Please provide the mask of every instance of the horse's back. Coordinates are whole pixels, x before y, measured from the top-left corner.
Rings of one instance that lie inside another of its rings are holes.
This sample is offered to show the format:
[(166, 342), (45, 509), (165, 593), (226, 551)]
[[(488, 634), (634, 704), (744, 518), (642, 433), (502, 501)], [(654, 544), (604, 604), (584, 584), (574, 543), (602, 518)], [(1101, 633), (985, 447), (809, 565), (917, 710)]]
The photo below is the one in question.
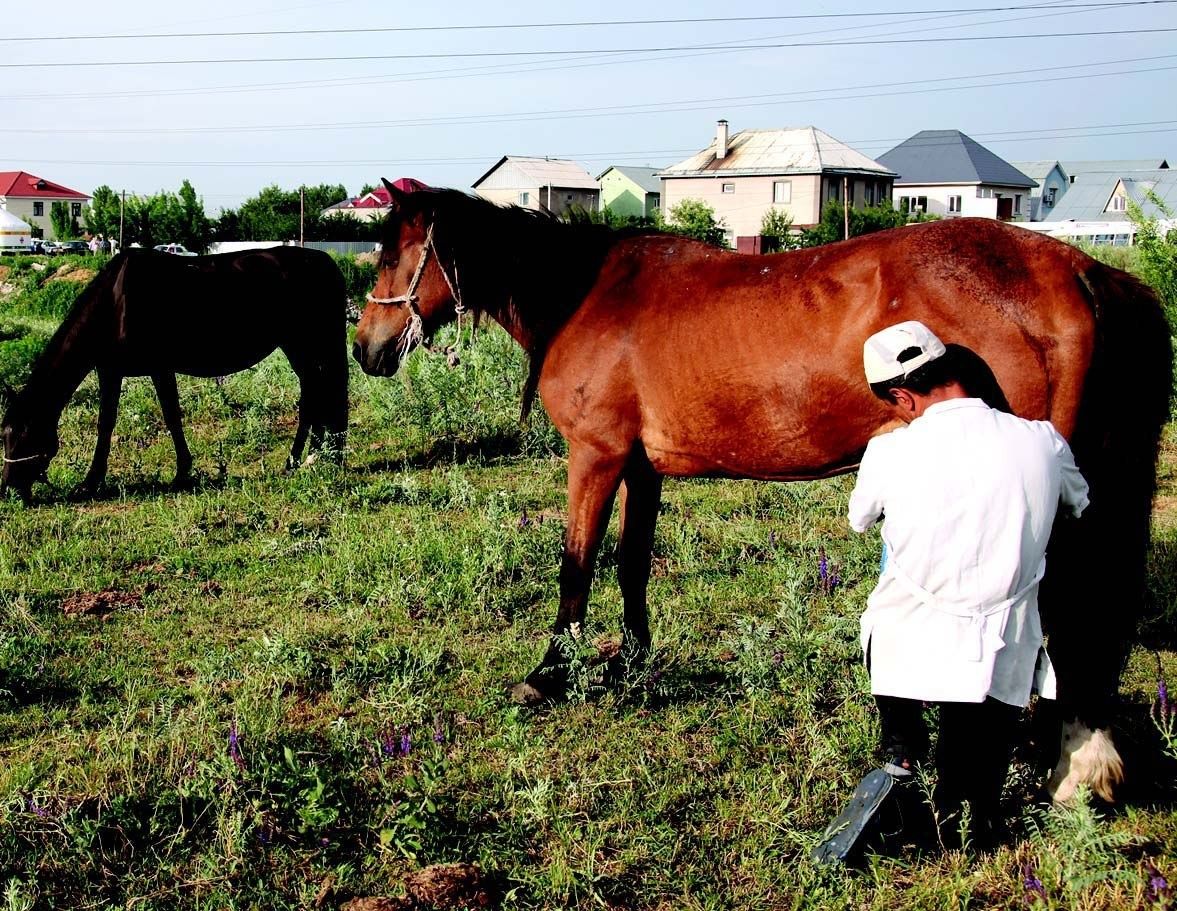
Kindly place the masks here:
[(872, 333), (895, 322), (919, 318), (945, 339), (971, 349), (988, 364), (1016, 414), (1053, 421), (1065, 435), (1073, 429), (1095, 342), (1094, 310), (1078, 276), (1090, 260), (1063, 244), (991, 221), (966, 219), (906, 227), (823, 247), (761, 257), (732, 254), (679, 238), (635, 238), (620, 242), (606, 262), (597, 286), (553, 343), (540, 390), (561, 431), (592, 432), (594, 414), (633, 427), (658, 467), (670, 474), (720, 474), (782, 478), (818, 476), (852, 468), (869, 438), (887, 427), (891, 416), (869, 391), (861, 373), (862, 342)]
[(147, 250), (129, 257), (112, 291), (119, 340), (112, 354), (128, 373), (150, 372), (164, 365), (179, 373), (210, 376), (234, 372), (253, 365), (277, 348), (318, 349), (328, 344), (345, 345), (345, 290), (341, 274), (327, 253), (293, 247), (282, 247), (185, 258)]

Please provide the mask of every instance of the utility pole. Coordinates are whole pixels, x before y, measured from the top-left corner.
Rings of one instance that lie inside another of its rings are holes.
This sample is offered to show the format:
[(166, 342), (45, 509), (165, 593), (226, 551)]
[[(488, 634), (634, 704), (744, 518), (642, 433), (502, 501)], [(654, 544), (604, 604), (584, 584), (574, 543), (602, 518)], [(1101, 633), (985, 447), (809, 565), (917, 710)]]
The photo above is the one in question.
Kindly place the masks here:
[(300, 236), (299, 243), (300, 247), (305, 246), (305, 196), (304, 187), (300, 186), (299, 196), (300, 198)]
[(848, 211), (849, 207), (848, 192), (848, 178), (843, 175), (843, 194), (844, 234), (844, 239), (849, 239), (849, 222)]
[(123, 188), (120, 197), (120, 209), (119, 232), (119, 251), (121, 252), (124, 248), (124, 219), (126, 192)]

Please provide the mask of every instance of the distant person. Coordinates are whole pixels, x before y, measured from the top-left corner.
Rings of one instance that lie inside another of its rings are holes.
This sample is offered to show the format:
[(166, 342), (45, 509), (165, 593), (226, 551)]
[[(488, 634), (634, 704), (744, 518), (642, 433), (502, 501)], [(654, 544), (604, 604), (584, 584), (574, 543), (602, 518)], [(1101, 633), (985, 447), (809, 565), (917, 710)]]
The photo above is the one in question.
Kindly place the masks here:
[(1054, 674), (1045, 650), (1037, 600), (1047, 544), (1060, 503), (1069, 515), (1078, 516), (1088, 504), (1088, 487), (1065, 440), (1048, 421), (1027, 421), (994, 408), (965, 391), (966, 366), (924, 324), (909, 320), (870, 336), (864, 346), (865, 373), (872, 390), (905, 426), (869, 441), (848, 506), (851, 529), (862, 533), (881, 520), (888, 559), (861, 619), (861, 640), (880, 719), (884, 766), (868, 774), (812, 854), (817, 863), (841, 862), (871, 834), (870, 824), (894, 787), (911, 812), (914, 767), (928, 757), (924, 703), (940, 705), (935, 762), (938, 780), (932, 798), (942, 844), (953, 847), (969, 804), (969, 836), (976, 847), (992, 847), (1002, 828), (998, 804), (1009, 766), (1018, 720), (1033, 691), (1054, 699)]
[(98, 236), (94, 235), (89, 239), (88, 248), (91, 254), (97, 254), (99, 247), (99, 241)]

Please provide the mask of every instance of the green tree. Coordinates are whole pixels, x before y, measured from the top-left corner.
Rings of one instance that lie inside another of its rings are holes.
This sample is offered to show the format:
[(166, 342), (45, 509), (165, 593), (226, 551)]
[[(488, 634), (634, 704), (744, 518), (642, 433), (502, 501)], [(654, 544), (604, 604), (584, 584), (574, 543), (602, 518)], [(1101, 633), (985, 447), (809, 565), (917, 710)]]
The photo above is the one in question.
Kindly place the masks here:
[(58, 240), (66, 240), (78, 237), (81, 232), (77, 219), (71, 215), (70, 203), (63, 201), (55, 201), (51, 204), (50, 213), (50, 222), (54, 233), (54, 237)]
[[(1158, 293), (1173, 332), (1177, 334), (1177, 226), (1164, 233), (1157, 215), (1147, 215), (1139, 204), (1130, 199), (1128, 203), (1127, 216), (1136, 228), (1135, 245), (1139, 252), (1142, 276)], [(1173, 219), (1173, 212), (1154, 191), (1148, 190), (1146, 197), (1165, 219)]]
[(120, 205), (119, 196), (109, 186), (103, 185), (95, 189), (90, 204), (83, 209), (83, 221), (88, 233), (117, 238), (119, 225)]
[(205, 213), (203, 203), (197, 196), (192, 184), (185, 178), (177, 195), (178, 210), (176, 214), (178, 222), (175, 227), (175, 241), (181, 243), (191, 251), (201, 253), (205, 251), (212, 237), (212, 225)]
[(695, 199), (685, 199), (671, 208), (669, 221), (665, 225), (667, 230), (718, 246), (726, 246), (725, 230), (726, 226), (722, 219), (716, 220), (714, 209), (701, 200)]
[[(913, 221), (933, 220), (934, 216), (921, 215), (912, 218), (896, 209), (887, 201), (877, 205), (849, 209), (849, 236), (853, 237), (900, 226)], [(800, 245), (807, 247), (817, 246), (842, 240), (844, 232), (844, 210), (841, 202), (830, 200), (824, 208), (819, 224), (801, 232)]]
[(800, 235), (792, 230), (793, 222), (792, 216), (783, 210), (774, 207), (767, 210), (763, 216), (760, 229), (761, 235), (777, 239), (781, 249), (795, 249), (801, 246), (801, 240)]
[[(300, 202), (298, 189), (288, 190), (273, 185), (262, 189), (256, 196), (246, 200), (238, 209), (223, 212), (214, 231), (218, 239), (235, 240), (294, 240), (299, 238), (299, 218)], [(349, 196), (343, 185), (323, 185), (304, 187), (305, 212), (304, 228), (307, 239), (314, 239), (318, 233), (322, 210)], [(230, 233), (231, 228), (237, 236)]]

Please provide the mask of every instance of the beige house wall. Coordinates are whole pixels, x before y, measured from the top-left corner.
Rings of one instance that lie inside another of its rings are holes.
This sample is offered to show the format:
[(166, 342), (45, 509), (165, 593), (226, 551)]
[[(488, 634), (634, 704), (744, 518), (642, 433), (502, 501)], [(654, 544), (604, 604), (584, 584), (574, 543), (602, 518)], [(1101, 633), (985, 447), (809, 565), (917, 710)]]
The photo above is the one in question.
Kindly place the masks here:
[[(782, 176), (708, 177), (664, 178), (662, 200), (664, 216), (669, 220), (671, 208), (688, 199), (700, 199), (714, 210), (717, 220), (722, 219), (732, 237), (759, 235), (763, 215), (771, 208), (782, 210), (792, 217), (794, 225), (805, 226), (816, 223), (818, 215), (818, 199), (820, 180), (819, 175), (791, 175)], [(786, 204), (773, 204), (773, 183), (782, 180), (790, 181), (790, 202)], [(724, 184), (732, 185), (733, 192), (723, 193)]]
[[(64, 202), (69, 205), (85, 207), (89, 200), (65, 199), (49, 199), (37, 200), (26, 198), (9, 196), (0, 198), (0, 204), (9, 212), (34, 227), (40, 228), (45, 239), (66, 240), (73, 238), (57, 238), (54, 234), (50, 217), (53, 202)], [(43, 206), (43, 214), (38, 216), (33, 214), (35, 202), (41, 202)], [(80, 209), (77, 217), (80, 225), (81, 221)]]
[[(550, 205), (549, 204), (549, 189), (546, 185), (522, 188), (480, 188), (476, 190), (478, 196), (500, 205), (516, 205), (537, 210), (544, 206), (549, 207), (552, 212), (559, 215), (574, 207), (580, 207), (593, 212), (598, 208), (599, 191), (575, 188), (550, 187)], [(526, 204), (522, 200), (522, 193), (528, 193)]]

